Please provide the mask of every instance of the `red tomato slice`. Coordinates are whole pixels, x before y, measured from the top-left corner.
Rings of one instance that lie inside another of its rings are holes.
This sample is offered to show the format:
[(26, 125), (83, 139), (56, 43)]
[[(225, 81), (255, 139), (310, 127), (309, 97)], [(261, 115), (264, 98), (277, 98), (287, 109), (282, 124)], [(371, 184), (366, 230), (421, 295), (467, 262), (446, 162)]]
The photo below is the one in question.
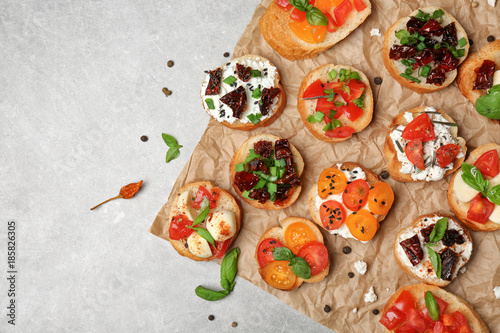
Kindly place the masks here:
[(169, 229), (169, 238), (172, 240), (179, 240), (184, 239), (188, 237), (192, 234), (194, 230), (185, 227), (187, 226), (191, 226), (194, 222), (190, 220), (184, 215), (179, 215), (174, 217), (170, 224)]
[(409, 309), (406, 313), (406, 317), (407, 325), (415, 329), (419, 332), (424, 332), (426, 328), (426, 323), (421, 313), (420, 313), (415, 309)]
[(417, 139), (407, 142), (405, 149), (405, 153), (411, 163), (421, 170), (425, 170), (425, 165), (423, 155), (423, 149), (422, 140), (418, 139)]
[(445, 167), (454, 161), (460, 150), (460, 146), (455, 144), (448, 144), (438, 148), (436, 155), (437, 161), (441, 168)]
[(366, 8), (367, 7), (365, 3), (361, 0), (354, 0), (353, 3), (354, 1), (354, 6), (357, 12), (359, 12)]
[(483, 176), (491, 177), (492, 178), (499, 174), (499, 157), (497, 152), (495, 149), (487, 152), (483, 154), (478, 158), (474, 164), (480, 171)]
[(290, 18), (295, 21), (297, 22), (301, 22), (306, 20), (306, 12), (300, 11), (299, 9), (295, 8), (294, 8), (290, 15)]
[(335, 109), (334, 101), (330, 102), (329, 103), (327, 98), (320, 98), (317, 100), (316, 111), (320, 111), (327, 114), (328, 115), (329, 110)]
[(200, 209), (201, 203), (206, 196), (210, 202), (210, 209), (216, 208), (216, 202), (218, 198), (219, 194), (219, 191), (214, 189), (213, 191), (214, 195), (212, 198), (212, 194), (205, 188), (206, 187), (200, 186), (198, 190), (194, 201), (193, 202), (193, 208), (198, 209)]
[(349, 104), (345, 105), (336, 108), (337, 112), (337, 114), (333, 117), (336, 119), (342, 115), (346, 116), (349, 120), (353, 122), (357, 120), (359, 117), (363, 115), (363, 110), (357, 106), (353, 103), (347, 103)]
[(405, 321), (405, 314), (400, 311), (393, 306), (383, 315), (379, 321), (381, 324), (385, 326), (388, 330), (392, 330), (399, 326), (400, 325)]
[(304, 92), (302, 98), (308, 98), (322, 96), (324, 95), (324, 88), (320, 79), (318, 79), (309, 85)]
[(394, 307), (401, 311), (401, 312), (406, 313), (408, 310), (417, 308), (415, 307), (415, 301), (412, 295), (409, 291), (405, 290), (399, 295), (394, 305)]
[(483, 197), (481, 193), (478, 193), (476, 197), (472, 200), (471, 204), (467, 213), (467, 217), (468, 219), (478, 223), (484, 224), (487, 222), (495, 207), (495, 204), (489, 201), (487, 198)]
[(467, 326), (467, 321), (465, 317), (461, 312), (457, 311), (456, 311), (452, 313), (452, 317), (453, 316), (457, 327)]
[(434, 326), (433, 328), (433, 332), (431, 333), (444, 333), (444, 328), (445, 330), (443, 323), (439, 321), (437, 321)]
[(209, 245), (211, 249), (213, 254), (219, 259), (222, 259), (224, 256), (231, 243), (231, 238), (221, 242), (215, 241), (215, 247), (210, 244)]
[(275, 3), (281, 8), (287, 10), (291, 8), (292, 6), (289, 2), (288, 0), (275, 0)]
[(342, 199), (343, 203), (349, 210), (354, 211), (358, 211), (366, 204), (369, 192), (370, 186), (366, 181), (361, 179), (357, 179), (349, 184), (348, 185), (342, 195)]
[(361, 81), (357, 79), (354, 79), (350, 80), (347, 86), (349, 87), (349, 95), (346, 91), (342, 90), (341, 89), (340, 94), (345, 101), (350, 103), (361, 96), (366, 88), (366, 85)]
[(342, 204), (337, 201), (333, 200), (329, 200), (321, 204), (319, 212), (320, 214), (320, 218), (325, 229), (330, 230), (338, 229), (344, 222), (346, 217), (345, 210)]
[(272, 251), (274, 248), (285, 247), (279, 241), (273, 238), (267, 238), (262, 241), (259, 245), (258, 250), (258, 260), (260, 267), (261, 267), (265, 266), (268, 262), (275, 260), (273, 258)]
[(354, 129), (348, 126), (342, 126), (326, 131), (325, 134), (327, 137), (336, 138), (345, 138), (349, 137), (354, 133)]
[(410, 140), (419, 139), (423, 142), (431, 141), (435, 139), (435, 135), (434, 128), (432, 122), (427, 113), (423, 113), (417, 117), (408, 124), (403, 131), (402, 136), (405, 140)]
[(327, 31), (331, 33), (336, 31), (337, 30), (337, 26), (334, 24), (336, 23), (332, 16), (327, 12), (324, 12), (324, 13), (328, 20)]
[(334, 14), (336, 21), (338, 27), (342, 26), (345, 22), (345, 20), (349, 13), (352, 11), (353, 7), (350, 1), (351, 0), (344, 0), (339, 6), (334, 9)]
[(328, 251), (324, 244), (317, 241), (313, 241), (306, 244), (299, 250), (298, 255), (306, 260), (310, 267), (312, 276), (316, 275), (322, 272), (327, 266), (329, 262), (328, 257)]
[[(436, 322), (432, 320), (430, 316), (426, 307), (424, 307), (421, 312), (422, 315), (424, 319), (428, 326), (433, 327)], [(448, 303), (438, 297), (434, 295), (434, 297), (436, 300), (438, 304), (440, 312), (440, 319), (443, 313), (444, 314), (446, 309), (448, 305)]]

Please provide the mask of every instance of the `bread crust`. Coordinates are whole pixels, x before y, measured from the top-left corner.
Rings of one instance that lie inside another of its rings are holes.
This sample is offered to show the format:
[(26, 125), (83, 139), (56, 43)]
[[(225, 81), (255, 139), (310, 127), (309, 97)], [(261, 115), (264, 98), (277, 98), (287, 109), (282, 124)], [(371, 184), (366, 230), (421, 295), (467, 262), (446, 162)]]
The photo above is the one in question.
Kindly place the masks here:
[(273, 2), (269, 6), (259, 21), (259, 25), (262, 36), (271, 47), (283, 57), (291, 61), (312, 58), (324, 52), (337, 43), (348, 36), (354, 30), (365, 21), (371, 12), (371, 4), (369, 0), (361, 0), (365, 3), (366, 8), (359, 12), (354, 9), (350, 12), (344, 24), (333, 33), (327, 33), (323, 42), (316, 44), (311, 44), (304, 41), (297, 37), (289, 27), (289, 23), (292, 22), (290, 15), (293, 7), (288, 10), (283, 10)]
[[(244, 122), (237, 120), (232, 123), (225, 121), (219, 122), (223, 125), (229, 128), (234, 129), (245, 131), (249, 131), (261, 127), (266, 127), (273, 123), (283, 112), (287, 101), (285, 89), (283, 87), (280, 81), (281, 77), (279, 72), (276, 67), (276, 75), (274, 82), (274, 86), (281, 90), (278, 96), (278, 103), (271, 105), (273, 111), (271, 117), (261, 120), (259, 123), (255, 124), (251, 122)], [(234, 59), (231, 61), (241, 61), (245, 59), (254, 59), (258, 57), (264, 62), (269, 62), (272, 66), (277, 67), (268, 59), (262, 56), (253, 54), (248, 54)], [(200, 94), (203, 108), (208, 115), (215, 119), (210, 113), (210, 111), (204, 101), (204, 97), (205, 97), (203, 89)], [(204, 80), (202, 86), (206, 83), (209, 78), (207, 74)]]
[[(249, 149), (253, 149), (254, 142), (255, 143), (262, 140), (271, 141), (274, 149), (275, 140), (283, 139), (282, 138), (272, 134), (259, 134), (252, 137), (245, 141), (242, 145), (235, 153), (229, 165), (232, 183), (234, 189), (241, 199), (251, 206), (261, 209), (270, 210), (280, 210), (291, 206), (298, 198), (302, 189), (302, 185), (296, 187), (291, 197), (286, 204), (277, 207), (273, 202), (269, 200), (262, 204), (255, 200), (248, 199), (242, 196), (242, 193), (234, 183), (235, 174), (236, 174), (235, 168), (237, 164), (244, 162), (247, 156), (249, 156)], [(300, 178), (304, 169), (304, 160), (293, 144), (289, 140), (290, 148), (293, 154), (294, 161), (297, 167), (297, 173)]]
[[(445, 80), (441, 86), (437, 86), (433, 84), (426, 84), (425, 82), (417, 83), (400, 76), (402, 72), (398, 67), (397, 63), (400, 62), (390, 59), (389, 54), (390, 49), (397, 41), (395, 33), (400, 30), (406, 28), (406, 24), (410, 18), (418, 13), (418, 9), (408, 15), (395, 22), (384, 34), (383, 59), (385, 67), (391, 76), (403, 86), (412, 90), (420, 94), (430, 93), (444, 89), (454, 81), (457, 75), (457, 69), (447, 72)], [(470, 46), (466, 31), (454, 17), (443, 9), (439, 7), (431, 6), (419, 9), (430, 14), (436, 10), (440, 9), (444, 11), (443, 19), (445, 20), (442, 25), (446, 25), (452, 22), (455, 22), (457, 33), (457, 39), (459, 40), (464, 36), (467, 42), (464, 48), (465, 52), (464, 57), (459, 58), (459, 65), (466, 59)]]
[[(455, 195), (454, 186), (454, 182), (458, 172), (456, 172), (451, 179), (448, 189), (447, 197), (449, 206), (453, 212), (466, 226), (475, 231), (493, 231), (500, 230), (500, 224), (493, 222), (489, 220), (484, 224), (478, 223), (471, 220), (467, 218), (467, 213), (470, 206), (470, 202), (464, 203), (459, 201)], [(500, 156), (500, 145), (493, 143), (487, 143), (489, 144), (482, 145), (478, 147), (469, 154), (469, 156), (465, 162), (472, 165), (482, 154), (493, 149), (497, 150), (497, 151)]]
[[(406, 126), (408, 123), (404, 117), (404, 112), (409, 112), (413, 114), (414, 118), (424, 111), (427, 106), (420, 106), (407, 111), (404, 111), (395, 116), (389, 127), (389, 131), (387, 132), (384, 147), (384, 155), (388, 163), (388, 172), (392, 178), (400, 182), (424, 182), (427, 180), (413, 180), (410, 174), (404, 174), (400, 172), (402, 164), (398, 159), (396, 149), (390, 137), (391, 129), (397, 125), (402, 125)], [(456, 139), (457, 139), (464, 155), (462, 158), (457, 158), (454, 160), (453, 169), (447, 170), (442, 178), (444, 178), (456, 171), (461, 165), (465, 158), (467, 150), (465, 139), (458, 137), (458, 127), (450, 127), (450, 134)], [(453, 119), (442, 110), (436, 109), (448, 122), (455, 123)]]
[(327, 64), (317, 68), (308, 74), (301, 83), (297, 99), (297, 108), (304, 124), (315, 137), (325, 142), (334, 143), (345, 141), (351, 138), (351, 136), (344, 138), (328, 138), (322, 128), (326, 125), (323, 122), (319, 123), (317, 122), (312, 124), (306, 120), (308, 116), (315, 113), (315, 111), (317, 100), (303, 100), (302, 97), (305, 91), (309, 85), (318, 79), (320, 79), (324, 82), (330, 81), (328, 74), (333, 70), (339, 71), (342, 68), (358, 72), (362, 82), (366, 84), (363, 114), (360, 118), (353, 122), (343, 115), (338, 118), (343, 124), (352, 127), (355, 131), (355, 133), (359, 132), (368, 126), (372, 119), (374, 106), (373, 99), (373, 94), (369, 80), (363, 72), (356, 68), (345, 65), (339, 65)]
[[(167, 231), (165, 234), (169, 235), (168, 231), (172, 220), (178, 213), (177, 205), (180, 194), (188, 190), (191, 196), (195, 196), (198, 190), (199, 186), (204, 186), (209, 192), (213, 189), (219, 189), (219, 197), (217, 201), (217, 209), (222, 209), (232, 211), (235, 215), (237, 227), (236, 232), (231, 239), (229, 247), (230, 247), (238, 235), (241, 226), (242, 216), (242, 210), (239, 202), (235, 199), (231, 193), (224, 189), (218, 187), (213, 183), (209, 181), (199, 181), (187, 184), (180, 189), (173, 202), (170, 209), (169, 219), (165, 227)], [(207, 258), (203, 258), (193, 255), (185, 245), (186, 243), (180, 240), (173, 240), (169, 238), (170, 242), (180, 255), (185, 256), (196, 261), (210, 261), (216, 258), (215, 254)], [(204, 226), (206, 222), (204, 222), (198, 227)]]
[[(431, 218), (437, 215), (450, 219), (457, 223), (463, 230), (466, 241), (472, 243), (472, 239), (470, 234), (468, 230), (458, 219), (453, 216), (448, 215), (439, 213), (433, 213), (422, 215), (413, 220), (410, 226), (404, 228), (399, 231), (395, 239), (393, 246), (393, 253), (395, 258), (398, 265), (405, 273), (421, 282), (441, 287), (444, 287), (450, 284), (454, 279), (454, 278), (450, 281), (443, 280), (437, 277), (438, 276), (428, 279), (420, 277), (411, 271), (410, 267), (406, 265), (402, 258), (398, 254), (397, 248), (400, 246), (398, 241), (401, 235), (406, 231), (414, 227), (421, 221), (425, 218)], [(474, 246), (472, 250), (471, 257), (474, 250)]]
[[(417, 309), (423, 309), (425, 306), (424, 296), (426, 291), (430, 291), (434, 295), (449, 303), (445, 313), (452, 313), (459, 310), (465, 317), (469, 327), (473, 333), (486, 333), (490, 332), (486, 324), (479, 315), (472, 305), (462, 298), (436, 286), (420, 283), (421, 284), (410, 285), (399, 288), (394, 295), (391, 296), (382, 310), (381, 315), (382, 317), (395, 304), (398, 298), (403, 291), (407, 291), (411, 293), (417, 304)], [(388, 330), (387, 330), (384, 326), (385, 332), (393, 332)]]
[[(312, 218), (315, 223), (323, 229), (327, 231), (324, 227), (321, 221), (319, 210), (315, 206), (314, 201), (318, 196), (318, 186), (317, 180), (313, 187), (309, 190), (308, 195), (308, 201), (310, 213)], [(357, 167), (361, 168), (365, 173), (366, 177), (366, 181), (371, 187), (376, 183), (381, 181), (375, 173), (359, 164), (354, 162), (339, 162), (343, 168), (350, 171)], [(384, 220), (387, 215), (381, 215), (377, 217), (377, 221), (380, 222)], [(338, 163), (334, 163), (331, 167), (337, 167), (336, 164)]]
[[(280, 222), (281, 227), (273, 227), (268, 229), (264, 233), (260, 238), (257, 244), (254, 257), (257, 263), (259, 273), (264, 281), (265, 279), (265, 270), (260, 267), (258, 260), (258, 250), (260, 243), (264, 240), (268, 238), (274, 238), (281, 242), (285, 246), (287, 246), (284, 235), (285, 229), (291, 224), (296, 222), (300, 222), (304, 223), (309, 226), (314, 233), (317, 238), (317, 241), (324, 244), (324, 240), (322, 234), (316, 226), (316, 225), (309, 220), (305, 218), (299, 217), (288, 217)], [(330, 270), (330, 257), (329, 262), (327, 266), (323, 271), (309, 279), (303, 279), (298, 276), (295, 283), (292, 288), (284, 291), (290, 291), (296, 289), (305, 282), (310, 283), (318, 282), (324, 279), (328, 274)]]

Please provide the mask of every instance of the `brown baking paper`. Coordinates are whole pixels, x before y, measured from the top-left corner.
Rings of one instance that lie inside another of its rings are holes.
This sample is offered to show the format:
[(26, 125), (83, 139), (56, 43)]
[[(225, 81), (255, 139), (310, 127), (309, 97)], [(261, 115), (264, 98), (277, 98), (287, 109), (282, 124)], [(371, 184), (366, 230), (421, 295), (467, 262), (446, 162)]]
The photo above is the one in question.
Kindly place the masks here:
[[(311, 284), (305, 283), (297, 290), (286, 292), (269, 287), (260, 277), (254, 255), (256, 245), (262, 233), (289, 215), (311, 219), (306, 195), (323, 169), (337, 162), (348, 161), (357, 162), (379, 174), (388, 167), (383, 155), (384, 138), (393, 117), (401, 111), (424, 105), (436, 107), (448, 113), (459, 124), (459, 135), (466, 139), (469, 152), (480, 145), (491, 142), (500, 143), (500, 127), (478, 115), (469, 101), (461, 95), (456, 83), (436, 93), (421, 95), (399, 85), (384, 68), (382, 57), (383, 37), (370, 36), (371, 28), (379, 28), (382, 34), (395, 21), (420, 7), (432, 5), (443, 7), (460, 22), (474, 42), (470, 52), (476, 51), (487, 43), (487, 36), (492, 34), (499, 38), (500, 4), (493, 8), (487, 5), (486, 0), (479, 0), (478, 8), (472, 8), (470, 1), (372, 1), (372, 12), (365, 22), (345, 39), (316, 58), (292, 62), (281, 57), (268, 45), (260, 34), (258, 20), (272, 0), (263, 0), (259, 6), (234, 50), (233, 56), (238, 57), (249, 53), (258, 54), (270, 59), (279, 69), (288, 99), (285, 111), (272, 125), (247, 132), (228, 129), (212, 118), (209, 122), (207, 128), (190, 159), (178, 177), (168, 201), (162, 208), (151, 227), (150, 232), (168, 241), (168, 231), (165, 227), (171, 202), (181, 187), (191, 181), (211, 180), (221, 187), (228, 189), (236, 196), (231, 184), (229, 164), (234, 153), (247, 138), (260, 133), (271, 133), (289, 139), (301, 153), (305, 161), (302, 193), (295, 204), (281, 211), (267, 211), (254, 208), (240, 200), (243, 208), (243, 226), (234, 245), (241, 249), (240, 261), (249, 264), (239, 265), (238, 274), (318, 322), (338, 332), (383, 332), (383, 326), (377, 322), (381, 318), (370, 313), (374, 309), (381, 310), (390, 296), (400, 287), (419, 282), (402, 272), (393, 257), (392, 246), (397, 233), (419, 215), (434, 212), (451, 213), (446, 197), (450, 177), (436, 182), (403, 184), (388, 178), (396, 197), (393, 207), (374, 238), (366, 244), (329, 234), (323, 230), (326, 245), (329, 250), (332, 270), (322, 282)], [(384, 81), (380, 86), (370, 83), (374, 93), (375, 107), (373, 120), (367, 128), (347, 141), (335, 144), (326, 143), (315, 138), (305, 127), (296, 108), (298, 89), (302, 80), (310, 71), (326, 63), (351, 65), (363, 71), (371, 81), (379, 75)], [(495, 299), (493, 288), (500, 284), (500, 232), (471, 232), (475, 250), (464, 274), (460, 274), (446, 289), (468, 300), (476, 309), (492, 331), (500, 329), (499, 301)], [(364, 303), (364, 295), (373, 285), (379, 300), (374, 303)], [(353, 265), (359, 259), (368, 263), (368, 272), (363, 276), (358, 274)], [(352, 253), (345, 255), (341, 251), (346, 244), (352, 248)], [(333, 311), (326, 313), (322, 310), (325, 304), (329, 304)], [(355, 272), (355, 277), (349, 280), (347, 272)], [(200, 87), (204, 76), (200, 72)], [(205, 114), (200, 105), (200, 114)], [(213, 64), (213, 69), (221, 64)]]

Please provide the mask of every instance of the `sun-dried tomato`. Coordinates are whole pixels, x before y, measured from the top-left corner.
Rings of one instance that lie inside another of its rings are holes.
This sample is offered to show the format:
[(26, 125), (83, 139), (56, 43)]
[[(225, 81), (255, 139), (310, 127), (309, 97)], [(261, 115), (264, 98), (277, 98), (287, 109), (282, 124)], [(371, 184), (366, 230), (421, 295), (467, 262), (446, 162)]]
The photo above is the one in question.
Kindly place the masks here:
[(424, 43), (428, 48), (433, 49), (434, 47), (434, 46), (439, 42), (435, 40), (430, 38), (425, 38)]
[(261, 171), (266, 174), (268, 174), (268, 168), (264, 162), (264, 161), (258, 158), (256, 158), (251, 161), (248, 164), (250, 171)]
[(274, 204), (278, 206), (282, 206), (286, 204), (289, 201), (293, 194), (296, 188), (295, 187), (283, 186), (278, 186), (275, 198)]
[(435, 67), (437, 68), (432, 69), (426, 81), (427, 84), (433, 84), (439, 86), (445, 81), (446, 77), (446, 71), (440, 66)]
[(473, 89), (490, 89), (492, 86), (493, 80), (493, 75), (495, 71), (495, 62), (488, 60), (484, 60), (480, 67), (475, 69), (475, 71), (477, 74), (475, 82), (474, 81)]
[(426, 65), (432, 61), (432, 54), (429, 50), (425, 49), (419, 54), (413, 58), (417, 61), (412, 66), (413, 69), (415, 69), (423, 66)]
[(258, 200), (259, 203), (263, 204), (268, 200), (270, 199), (270, 194), (266, 188), (262, 188), (260, 189), (255, 189), (251, 190), (248, 196), (252, 199), (257, 200)]
[(275, 141), (275, 157), (276, 159), (280, 159), (293, 156), (293, 154), (291, 151), (289, 143), (287, 139), (280, 139)]
[(393, 45), (390, 50), (390, 54), (389, 55), (390, 59), (396, 60), (403, 59), (407, 59), (416, 55), (417, 51), (416, 47), (405, 45)]
[(118, 195), (103, 202), (92, 208), (90, 209), (93, 210), (103, 204), (113, 200), (121, 198), (128, 199), (132, 198), (137, 192), (139, 190), (143, 183), (142, 179), (141, 181), (137, 183), (133, 183), (123, 186), (120, 190), (119, 195)]
[(442, 61), (447, 53), (449, 52), (447, 48), (440, 48), (436, 49), (432, 48), (427, 49), (432, 53), (432, 57), (435, 62), (438, 63)]
[(241, 172), (236, 172), (234, 180), (234, 183), (239, 190), (242, 191), (248, 191), (252, 189), (259, 181), (259, 177), (256, 175), (252, 173), (244, 171), (239, 171)]
[(222, 75), (222, 71), (221, 67), (216, 69), (209, 72), (209, 82), (206, 89), (205, 94), (206, 95), (218, 95), (220, 91), (220, 87)]
[(462, 235), (457, 231), (459, 230), (451, 229), (447, 229), (442, 239), (443, 244), (446, 246), (452, 246), (455, 244), (462, 244), (466, 241), (465, 240)]
[(297, 173), (294, 171), (292, 172), (280, 179), (275, 182), (276, 184), (281, 185), (300, 186), (301, 182), (300, 178), (299, 178)]
[(451, 281), (453, 271), (458, 260), (458, 255), (453, 251), (449, 248), (447, 248), (441, 253), (440, 253), (442, 264), (441, 279), (448, 281)]
[(413, 34), (416, 32), (417, 32), (424, 26), (425, 22), (414, 17), (411, 17), (406, 26), (407, 27), (407, 31), (411, 34)]
[(241, 64), (237, 63), (236, 66), (237, 70), (237, 74), (241, 81), (242, 80), (244, 82), (248, 82), (251, 78), (251, 72), (252, 68), (251, 67), (247, 67)]
[(223, 103), (227, 105), (232, 109), (233, 113), (233, 117), (240, 118), (241, 114), (246, 110), (247, 106), (247, 98), (245, 90), (242, 85), (237, 88), (237, 89), (228, 93), (219, 99), (223, 102)]
[(443, 37), (442, 42), (446, 42), (447, 43), (451, 46), (456, 46), (458, 45), (457, 32), (455, 24), (455, 22), (453, 22), (444, 27)]
[(416, 234), (412, 237), (407, 239), (400, 242), (400, 244), (402, 247), (405, 253), (413, 266), (417, 265), (423, 258), (423, 253), (418, 236)]
[(454, 57), (451, 52), (448, 51), (445, 55), (442, 61), (439, 66), (443, 68), (445, 71), (446, 72), (452, 71), (452, 70), (456, 69), (459, 63), (459, 59)]
[(269, 108), (272, 103), (273, 99), (280, 93), (281, 89), (279, 88), (272, 87), (270, 88), (264, 88), (262, 92), (261, 99), (259, 106), (260, 111), (263, 116), (267, 115), (269, 112)]
[(432, 18), (423, 25), (418, 32), (422, 35), (426, 37), (435, 37), (440, 36), (444, 33), (444, 28), (442, 27), (441, 26), (439, 22)]
[(435, 224), (432, 224), (427, 227), (420, 230), (421, 235), (424, 237), (424, 243), (429, 243), (430, 237), (430, 235), (435, 226)]
[(264, 156), (262, 157), (268, 158), (271, 156), (272, 150), (272, 142), (263, 140), (259, 141), (254, 144), (254, 152), (259, 155)]

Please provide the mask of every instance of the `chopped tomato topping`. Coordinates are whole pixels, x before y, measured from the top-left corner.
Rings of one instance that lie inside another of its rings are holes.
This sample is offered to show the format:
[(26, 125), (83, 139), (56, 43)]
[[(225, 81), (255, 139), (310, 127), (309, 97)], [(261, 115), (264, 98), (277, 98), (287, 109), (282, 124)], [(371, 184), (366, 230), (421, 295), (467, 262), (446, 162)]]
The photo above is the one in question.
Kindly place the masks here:
[(210, 209), (216, 208), (216, 202), (218, 198), (219, 194), (219, 191), (214, 189), (212, 192), (213, 192), (213, 197), (212, 195), (205, 187), (201, 186), (198, 189), (196, 196), (193, 202), (193, 208), (198, 209), (200, 209), (201, 204), (204, 198), (206, 197), (210, 202)]
[(178, 215), (173, 218), (169, 226), (169, 238), (172, 240), (179, 240), (184, 239), (188, 237), (195, 231), (185, 226), (191, 226), (193, 223), (193, 221), (189, 220), (187, 216), (183, 215)]
[(346, 118), (353, 122), (363, 115), (363, 110), (357, 106), (353, 103), (348, 103), (347, 105), (343, 105), (334, 109), (338, 111), (333, 118), (337, 119), (342, 115), (346, 116)]
[(281, 8), (287, 10), (291, 8), (292, 6), (289, 2), (288, 0), (275, 0), (275, 3)]
[(423, 142), (431, 141), (436, 138), (432, 122), (427, 113), (423, 113), (414, 119), (407, 125), (403, 131), (402, 136), (405, 140), (410, 140), (419, 139)]
[(209, 245), (211, 249), (213, 254), (219, 259), (222, 259), (224, 256), (231, 243), (231, 238), (221, 242), (216, 241), (215, 243), (215, 247), (210, 244)]
[(357, 12), (359, 12), (366, 8), (367, 7), (365, 3), (364, 4), (363, 0), (355, 0), (353, 1), (354, 5), (354, 6)]
[(425, 170), (425, 165), (423, 155), (424, 154), (423, 149), (422, 140), (418, 139), (415, 139), (408, 142), (405, 148), (405, 153), (410, 162), (415, 165), (415, 166), (421, 170)]
[(441, 168), (443, 168), (453, 162), (460, 151), (460, 146), (455, 144), (448, 144), (438, 148), (436, 155), (437, 161)]
[(419, 332), (424, 332), (426, 328), (426, 323), (421, 313), (420, 313), (415, 309), (409, 309), (406, 313), (406, 317), (407, 325), (415, 329)]
[(415, 301), (412, 295), (409, 291), (405, 290), (404, 289), (398, 297), (394, 305), (394, 307), (404, 313), (411, 309), (415, 309), (416, 308)]
[(467, 213), (467, 217), (468, 219), (478, 223), (485, 224), (489, 219), (495, 207), (495, 204), (491, 202), (485, 197), (483, 197), (481, 193), (478, 193), (472, 201)]
[(351, 79), (347, 85), (349, 88), (349, 93), (346, 91), (344, 91), (348, 89), (340, 90), (340, 94), (345, 101), (350, 103), (351, 102), (358, 98), (362, 95), (366, 88), (366, 84), (361, 81), (357, 79)]
[(383, 325), (389, 330), (393, 330), (400, 325), (405, 321), (405, 314), (393, 306), (383, 315), (379, 321), (382, 325)]
[(336, 138), (345, 138), (349, 137), (354, 133), (354, 129), (348, 126), (342, 126), (326, 131), (325, 134), (327, 137)]
[(344, 0), (339, 6), (334, 9), (334, 14), (336, 21), (338, 27), (342, 26), (345, 22), (346, 18), (351, 11), (352, 11), (353, 7), (350, 0)]
[(290, 15), (290, 18), (295, 21), (297, 22), (301, 22), (306, 20), (306, 12), (300, 11), (300, 10), (296, 8), (295, 7)]
[(303, 94), (302, 98), (308, 98), (321, 96), (325, 95), (324, 93), (324, 89), (325, 89), (321, 80), (317, 78), (317, 80), (310, 84), (306, 89)]
[(493, 149), (483, 154), (478, 158), (474, 164), (480, 171), (483, 176), (489, 177), (493, 178), (499, 174), (499, 158), (497, 150)]
[(328, 20), (328, 24), (326, 28), (328, 32), (330, 32), (331, 33), (336, 31), (338, 27), (337, 28), (336, 23), (332, 16), (327, 12), (324, 12), (324, 13)]

